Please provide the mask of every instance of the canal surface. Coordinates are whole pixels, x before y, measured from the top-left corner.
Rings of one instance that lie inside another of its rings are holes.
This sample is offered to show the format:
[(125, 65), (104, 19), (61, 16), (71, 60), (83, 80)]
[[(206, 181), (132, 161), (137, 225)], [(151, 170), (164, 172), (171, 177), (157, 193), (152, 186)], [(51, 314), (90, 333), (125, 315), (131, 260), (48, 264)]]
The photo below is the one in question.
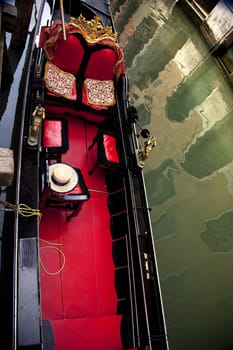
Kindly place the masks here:
[(148, 128), (157, 139), (157, 146), (154, 150), (144, 169), (149, 202), (152, 209), (151, 216), (170, 346), (170, 350), (233, 350), (233, 335), (232, 331), (233, 315), (233, 172), (233, 98), (232, 87), (228, 83), (197, 28), (178, 5), (173, 1), (145, 1), (113, 1), (114, 15), (121, 45), (124, 50), (130, 84), (131, 97), (137, 107), (141, 123)]

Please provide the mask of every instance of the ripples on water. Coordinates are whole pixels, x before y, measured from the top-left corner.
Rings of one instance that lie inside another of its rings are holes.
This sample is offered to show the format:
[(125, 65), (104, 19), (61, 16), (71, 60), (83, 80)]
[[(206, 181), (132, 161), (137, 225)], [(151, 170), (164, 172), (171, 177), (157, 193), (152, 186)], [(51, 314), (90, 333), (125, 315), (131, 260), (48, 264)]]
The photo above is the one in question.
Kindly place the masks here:
[(141, 123), (149, 128), (152, 134), (156, 135), (158, 146), (153, 152), (145, 167), (145, 175), (150, 205), (152, 209), (151, 215), (168, 331), (171, 350), (226, 350), (233, 349), (233, 338), (231, 327), (233, 320), (233, 281), (232, 277), (233, 259), (232, 253), (233, 245), (233, 134), (232, 87), (226, 80), (200, 33), (181, 8), (173, 2), (165, 1), (112, 1), (120, 43), (124, 51), (130, 83), (131, 96), (138, 109)]

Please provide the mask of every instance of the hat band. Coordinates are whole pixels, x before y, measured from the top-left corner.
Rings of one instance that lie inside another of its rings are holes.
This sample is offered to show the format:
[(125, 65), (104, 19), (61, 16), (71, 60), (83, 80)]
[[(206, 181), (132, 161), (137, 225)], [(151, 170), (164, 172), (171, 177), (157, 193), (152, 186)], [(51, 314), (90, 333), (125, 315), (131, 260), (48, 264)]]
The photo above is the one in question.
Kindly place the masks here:
[(63, 183), (62, 183), (58, 181), (52, 176), (52, 179), (55, 185), (61, 186), (61, 187), (66, 185), (69, 181), (69, 180)]

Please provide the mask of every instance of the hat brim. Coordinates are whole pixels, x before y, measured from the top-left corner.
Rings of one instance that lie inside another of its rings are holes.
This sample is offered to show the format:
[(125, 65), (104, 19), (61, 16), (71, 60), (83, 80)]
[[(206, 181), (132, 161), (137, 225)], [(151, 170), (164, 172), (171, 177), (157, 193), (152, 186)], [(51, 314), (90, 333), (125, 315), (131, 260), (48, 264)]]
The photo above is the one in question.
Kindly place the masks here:
[[(52, 190), (59, 193), (64, 193), (69, 192), (75, 188), (77, 186), (78, 182), (78, 175), (75, 169), (69, 165), (64, 163), (56, 163), (49, 166), (49, 183), (51, 190)], [(58, 165), (60, 168), (61, 164), (64, 168), (71, 170), (72, 174), (71, 178), (69, 182), (63, 185), (59, 185), (54, 182), (52, 178), (52, 175), (54, 170)]]

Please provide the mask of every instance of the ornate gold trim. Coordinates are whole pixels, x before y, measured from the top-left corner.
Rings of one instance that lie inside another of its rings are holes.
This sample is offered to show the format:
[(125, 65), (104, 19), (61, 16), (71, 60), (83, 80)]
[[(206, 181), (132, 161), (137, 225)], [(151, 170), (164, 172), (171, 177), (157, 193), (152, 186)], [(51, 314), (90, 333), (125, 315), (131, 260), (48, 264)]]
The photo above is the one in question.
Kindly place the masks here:
[(117, 32), (113, 33), (112, 28), (113, 27), (104, 27), (100, 21), (100, 17), (96, 16), (91, 20), (86, 20), (84, 16), (81, 15), (77, 18), (71, 17), (69, 23), (76, 27), (77, 27), (81, 30), (83, 35), (87, 42), (92, 43), (96, 43), (104, 39), (112, 40), (112, 41), (116, 42), (117, 38)]

